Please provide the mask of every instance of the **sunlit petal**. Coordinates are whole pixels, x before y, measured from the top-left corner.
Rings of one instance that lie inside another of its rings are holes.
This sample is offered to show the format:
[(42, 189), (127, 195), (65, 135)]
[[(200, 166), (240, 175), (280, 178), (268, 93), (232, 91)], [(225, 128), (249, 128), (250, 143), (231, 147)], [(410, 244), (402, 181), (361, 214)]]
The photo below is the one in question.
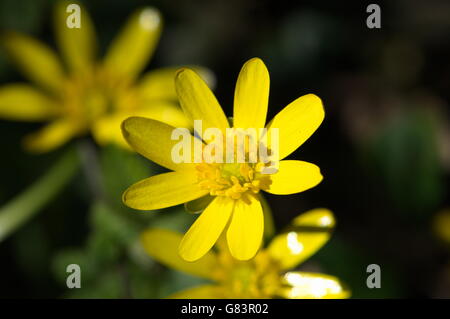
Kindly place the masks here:
[[(193, 169), (193, 151), (191, 152), (192, 158), (190, 163), (176, 163), (172, 157), (172, 151), (174, 146), (181, 141), (171, 139), (172, 134), (176, 128), (166, 124), (155, 120), (139, 117), (132, 117), (125, 120), (122, 124), (122, 132), (125, 139), (134, 150), (154, 162), (167, 168), (174, 170)], [(190, 145), (194, 148), (194, 137), (189, 134)]]
[(226, 197), (216, 197), (200, 215), (185, 235), (179, 247), (179, 253), (181, 257), (187, 261), (193, 261), (197, 260), (206, 254), (216, 242), (228, 222), (229, 219), (234, 207), (234, 200)]
[(246, 196), (245, 200), (236, 200), (231, 222), (227, 231), (227, 241), (231, 253), (237, 260), (248, 260), (255, 256), (261, 244), (264, 227), (264, 218), (261, 204), (255, 196)]
[[(276, 115), (267, 126), (270, 134), (270, 129), (274, 128), (278, 128), (279, 132), (279, 158), (282, 159), (289, 155), (304, 143), (315, 131), (320, 125), (324, 118), (324, 109), (320, 98), (313, 94), (308, 94), (297, 99), (287, 106)], [(269, 136), (268, 140), (270, 144), (271, 139)]]
[(282, 297), (290, 299), (340, 299), (349, 298), (351, 293), (340, 281), (338, 278), (328, 275), (303, 272), (289, 272), (284, 275), (283, 279), (284, 283), (290, 286), (281, 289), (278, 293)]
[(279, 168), (277, 173), (270, 175), (271, 183), (266, 191), (273, 194), (284, 195), (302, 192), (318, 185), (323, 180), (319, 167), (313, 164), (304, 161), (284, 160), (279, 162)]
[(270, 255), (279, 262), (282, 269), (289, 269), (295, 267), (310, 257), (328, 241), (335, 225), (335, 221), (332, 212), (327, 209), (319, 208), (304, 213), (295, 218), (285, 233), (278, 235), (272, 240), (267, 249)]
[(178, 97), (182, 108), (186, 115), (192, 122), (195, 120), (202, 120), (202, 129), (203, 131), (209, 128), (217, 128), (221, 130), (225, 133), (225, 129), (229, 126), (228, 121), (223, 111), (216, 98), (207, 85), (197, 73), (189, 69), (185, 68), (178, 71), (175, 80), (175, 85)]
[(187, 170), (180, 172), (171, 172), (157, 175), (143, 180), (129, 187), (123, 194), (123, 202), (128, 206), (135, 209), (146, 210), (152, 210), (174, 206), (200, 197), (205, 195), (207, 191), (203, 190), (198, 187), (196, 172)]
[(233, 113), (234, 127), (239, 128), (254, 128), (259, 129), (265, 127), (266, 118), (268, 105), (270, 80), (268, 71), (262, 60), (258, 58), (253, 58), (244, 64), (240, 72), (236, 85), (234, 101), (234, 111)]

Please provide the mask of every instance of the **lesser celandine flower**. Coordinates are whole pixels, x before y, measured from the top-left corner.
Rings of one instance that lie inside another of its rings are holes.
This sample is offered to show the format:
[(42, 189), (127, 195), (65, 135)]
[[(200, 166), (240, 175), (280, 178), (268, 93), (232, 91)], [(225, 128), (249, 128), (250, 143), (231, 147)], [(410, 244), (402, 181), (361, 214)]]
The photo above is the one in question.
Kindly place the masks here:
[(41, 152), (50, 150), (57, 147), (75, 136), (87, 134), (89, 130), (100, 144), (115, 142), (125, 145), (120, 129), (120, 123), (126, 118), (132, 115), (147, 116), (177, 126), (185, 126), (189, 124), (177, 104), (173, 80), (176, 68), (168, 68), (151, 71), (138, 80), (139, 73), (143, 70), (154, 51), (161, 32), (161, 16), (155, 8), (144, 8), (137, 11), (132, 15), (119, 35), (112, 43), (102, 61), (96, 59), (96, 42), (94, 28), (85, 8), (81, 8), (81, 28), (68, 28), (66, 21), (70, 14), (66, 12), (67, 5), (72, 2), (58, 2), (54, 14), (56, 39), (63, 58), (64, 66), (54, 51), (42, 43), (25, 35), (13, 32), (4, 33), (0, 41), (21, 70), (36, 86), (21, 83), (6, 85), (0, 88), (0, 117), (4, 119), (28, 121), (45, 121), (50, 122), (45, 127), (25, 139), (25, 145), (30, 150)]
[[(274, 194), (291, 194), (301, 192), (317, 185), (323, 179), (319, 169), (316, 165), (304, 161), (284, 160), (279, 162), (278, 172), (264, 175), (261, 171), (266, 165), (260, 162), (253, 163), (245, 162), (208, 163), (201, 159), (192, 159), (189, 163), (175, 161), (172, 156), (173, 147), (178, 143), (171, 138), (175, 128), (169, 125), (154, 120), (137, 117), (133, 117), (124, 121), (122, 128), (125, 139), (138, 152), (149, 159), (173, 171), (148, 178), (131, 186), (123, 195), (124, 204), (136, 209), (151, 210), (168, 207), (195, 200), (206, 195), (212, 196), (212, 200), (197, 219), (181, 241), (179, 248), (180, 255), (187, 261), (197, 260), (208, 252), (226, 227), (226, 236), (232, 256), (241, 260), (248, 260), (255, 255), (261, 243), (264, 225), (263, 212), (258, 192), (262, 190)], [(308, 139), (323, 121), (324, 112), (321, 100), (313, 94), (302, 96), (287, 106), (280, 112), (265, 126), (268, 106), (269, 86), (269, 75), (266, 67), (260, 59), (254, 58), (245, 63), (238, 77), (235, 93), (233, 127), (240, 129), (254, 128), (258, 129), (266, 127), (269, 135), (276, 131), (279, 137), (278, 144), (279, 159), (284, 159)], [(182, 109), (191, 121), (201, 120), (203, 129), (213, 128), (218, 129), (225, 135), (230, 124), (214, 95), (203, 80), (191, 69), (185, 68), (176, 73), (175, 86)], [(190, 135), (191, 145), (195, 145), (197, 137)], [(209, 140), (202, 140), (207, 144)]]
[(285, 233), (278, 235), (250, 261), (239, 261), (233, 258), (225, 247), (226, 241), (219, 240), (216, 251), (211, 250), (200, 259), (194, 262), (187, 262), (179, 257), (175, 252), (177, 247), (182, 239), (182, 235), (172, 231), (159, 229), (151, 229), (143, 233), (141, 237), (143, 245), (148, 254), (160, 262), (174, 269), (199, 277), (211, 280), (212, 284), (206, 284), (179, 292), (170, 297), (175, 298), (323, 298), (348, 298), (350, 294), (349, 290), (335, 277), (323, 274), (291, 270), (306, 260), (328, 241), (335, 223), (332, 213), (326, 209), (315, 209), (300, 215), (294, 219), (291, 226)]

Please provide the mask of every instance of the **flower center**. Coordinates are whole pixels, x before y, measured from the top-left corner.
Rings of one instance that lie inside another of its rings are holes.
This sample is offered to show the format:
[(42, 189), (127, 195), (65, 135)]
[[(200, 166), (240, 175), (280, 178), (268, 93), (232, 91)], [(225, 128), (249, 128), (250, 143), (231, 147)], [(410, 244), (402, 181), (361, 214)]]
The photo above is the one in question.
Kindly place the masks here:
[(280, 286), (280, 269), (279, 264), (274, 261), (265, 251), (260, 251), (252, 260), (244, 262), (235, 260), (228, 254), (220, 254), (219, 259), (222, 265), (222, 269), (223, 273), (221, 274), (222, 284), (227, 292), (231, 295), (226, 297), (235, 298), (269, 298), (275, 295)]
[(235, 199), (239, 199), (245, 192), (258, 193), (260, 189), (264, 190), (269, 188), (271, 182), (270, 175), (260, 173), (264, 167), (264, 163), (258, 162), (260, 163), (201, 163), (196, 166), (198, 181), (201, 188), (209, 191), (210, 195), (215, 196), (226, 196)]
[(118, 110), (126, 110), (132, 108), (135, 104), (134, 98), (128, 89), (128, 85), (120, 85), (113, 82), (106, 77), (100, 72), (94, 72), (82, 78), (78, 77), (73, 77), (66, 83), (64, 92), (62, 97), (68, 114), (71, 118), (79, 123), (83, 127), (88, 129), (91, 124), (101, 117), (109, 113), (112, 113)]

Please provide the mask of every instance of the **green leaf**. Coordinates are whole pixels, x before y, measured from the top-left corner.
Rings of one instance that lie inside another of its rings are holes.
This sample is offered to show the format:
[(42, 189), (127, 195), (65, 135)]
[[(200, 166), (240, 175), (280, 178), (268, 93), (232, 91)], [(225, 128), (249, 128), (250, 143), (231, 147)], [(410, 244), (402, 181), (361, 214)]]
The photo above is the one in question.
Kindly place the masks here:
[(78, 168), (78, 161), (76, 152), (71, 149), (61, 157), (59, 161), (39, 180), (33, 184), (27, 189), (9, 202), (0, 209), (0, 242), (30, 219), (37, 213), (50, 201), (58, 194), (74, 175)]

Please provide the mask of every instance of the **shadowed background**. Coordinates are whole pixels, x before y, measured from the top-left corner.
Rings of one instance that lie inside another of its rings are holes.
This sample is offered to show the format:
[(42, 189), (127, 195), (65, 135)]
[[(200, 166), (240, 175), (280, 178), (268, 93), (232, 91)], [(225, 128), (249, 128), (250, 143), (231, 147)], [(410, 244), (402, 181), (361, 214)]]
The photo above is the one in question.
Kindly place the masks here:
[[(242, 64), (250, 58), (258, 55), (267, 64), (271, 78), (268, 119), (299, 96), (312, 92), (323, 98), (326, 114), (325, 121), (312, 137), (290, 157), (315, 163), (321, 168), (324, 179), (320, 185), (301, 194), (286, 196), (267, 196), (278, 230), (301, 212), (318, 207), (327, 207), (336, 214), (337, 227), (331, 241), (301, 267), (313, 271), (321, 271), (337, 276), (349, 285), (355, 298), (450, 297), (450, 244), (440, 239), (433, 226), (436, 215), (450, 205), (449, 189), (450, 147), (449, 109), (450, 75), (450, 4), (446, 1), (376, 1), (381, 7), (382, 29), (367, 29), (366, 3), (360, 1), (332, 3), (321, 1), (272, 2), (268, 1), (210, 1), (201, 4), (195, 1), (84, 1), (84, 2), (94, 22), (102, 53), (133, 10), (146, 5), (155, 6), (161, 11), (165, 21), (162, 36), (154, 57), (146, 69), (174, 65), (202, 65), (212, 70), (217, 78), (215, 93), (227, 115), (231, 115), (235, 81)], [(180, 207), (158, 212), (143, 213), (124, 209), (119, 196), (128, 185), (160, 170), (144, 159), (111, 146), (104, 149), (90, 149), (86, 141), (73, 141), (80, 148), (87, 147), (98, 159), (104, 184), (102, 189), (111, 200), (108, 207), (96, 201), (95, 178), (91, 162), (78, 172), (73, 180), (35, 217), (0, 244), (0, 297), (124, 297), (143, 298), (162, 297), (171, 292), (193, 284), (199, 280), (167, 269), (140, 255), (130, 261), (129, 255), (140, 254), (132, 248), (121, 249), (145, 224), (184, 230), (194, 219)], [(38, 128), (39, 124), (0, 121), (1, 158), (0, 205), (8, 201), (47, 171), (68, 146), (44, 155), (26, 154), (19, 143), (24, 135)], [(0, 0), (0, 30), (17, 30), (34, 36), (54, 46), (51, 16), (52, 0)], [(65, 285), (65, 265), (75, 262), (82, 265), (82, 290), (70, 292)], [(0, 85), (24, 79), (0, 50)], [(366, 267), (371, 263), (380, 264), (382, 272), (382, 288), (370, 290), (366, 286)]]

